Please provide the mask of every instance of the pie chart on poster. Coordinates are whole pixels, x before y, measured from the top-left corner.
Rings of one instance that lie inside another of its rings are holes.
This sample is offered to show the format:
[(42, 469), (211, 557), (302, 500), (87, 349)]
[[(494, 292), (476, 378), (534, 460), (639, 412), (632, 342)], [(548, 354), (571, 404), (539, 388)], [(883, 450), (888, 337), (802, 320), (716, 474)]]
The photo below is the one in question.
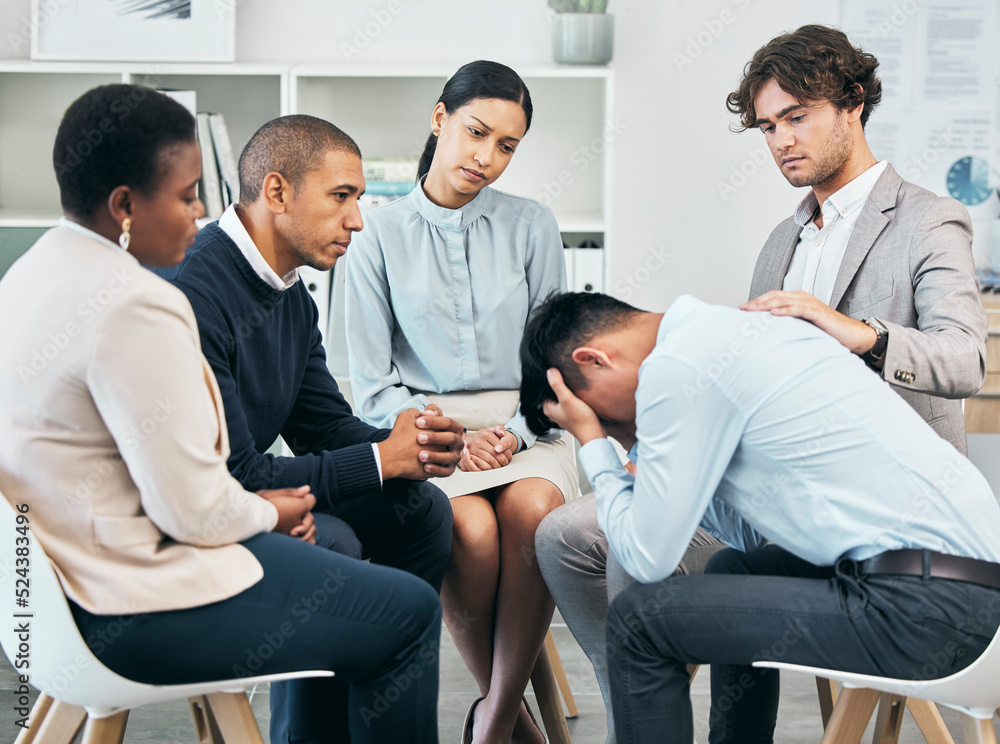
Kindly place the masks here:
[(993, 191), (989, 184), (990, 165), (985, 159), (975, 156), (965, 156), (955, 161), (948, 170), (946, 178), (947, 189), (950, 195), (967, 206), (976, 206), (987, 200)]

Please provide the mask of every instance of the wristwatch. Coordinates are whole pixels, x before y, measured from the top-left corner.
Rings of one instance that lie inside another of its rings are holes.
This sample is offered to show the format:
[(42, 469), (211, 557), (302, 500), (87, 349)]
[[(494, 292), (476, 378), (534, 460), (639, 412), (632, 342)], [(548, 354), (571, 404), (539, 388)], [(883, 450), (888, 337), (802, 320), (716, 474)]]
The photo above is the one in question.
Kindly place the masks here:
[(868, 351), (860, 356), (870, 368), (876, 369), (880, 369), (884, 358), (888, 342), (889, 330), (879, 319), (872, 317), (863, 319), (863, 322), (877, 332), (877, 338), (872, 348)]

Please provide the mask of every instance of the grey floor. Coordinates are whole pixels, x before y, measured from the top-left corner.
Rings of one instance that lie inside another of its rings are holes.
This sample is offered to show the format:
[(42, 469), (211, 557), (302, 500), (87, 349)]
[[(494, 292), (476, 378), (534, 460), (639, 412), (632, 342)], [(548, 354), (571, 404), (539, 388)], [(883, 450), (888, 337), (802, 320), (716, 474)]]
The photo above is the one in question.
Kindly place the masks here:
[[(574, 744), (604, 744), (606, 732), (604, 707), (593, 672), (583, 653), (557, 615), (553, 624), (553, 633), (579, 708), (579, 717), (568, 722)], [(820, 741), (821, 731), (814, 680), (808, 676), (784, 675), (775, 744), (806, 744)], [(465, 668), (446, 631), (442, 638), (441, 692), (439, 705), (440, 739), (446, 744), (459, 743), (461, 726), (467, 708), (476, 696), (473, 680)], [(196, 741), (186, 703), (181, 701), (142, 708), (131, 713), (125, 741), (152, 744), (192, 744)], [(13, 742), (19, 730), (13, 725), (15, 701), (16, 677), (13, 669), (4, 658), (0, 667), (0, 744)], [(707, 719), (709, 696), (707, 669), (696, 676), (692, 691), (696, 737), (700, 744), (707, 742)], [(253, 694), (252, 705), (267, 743), (268, 715), (268, 691), (258, 689)], [(908, 715), (904, 722), (899, 744), (922, 744), (924, 740)], [(961, 724), (957, 714), (944, 710), (943, 715), (956, 741), (961, 741)], [(530, 691), (527, 698), (534, 704)], [(870, 732), (864, 740), (871, 741)]]

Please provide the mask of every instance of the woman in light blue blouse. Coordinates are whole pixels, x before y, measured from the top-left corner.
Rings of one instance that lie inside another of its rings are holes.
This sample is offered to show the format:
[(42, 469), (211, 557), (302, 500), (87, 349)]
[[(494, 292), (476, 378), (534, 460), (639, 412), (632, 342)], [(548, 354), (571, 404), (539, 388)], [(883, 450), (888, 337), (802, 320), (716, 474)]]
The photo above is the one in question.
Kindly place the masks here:
[(460, 472), (435, 482), (453, 499), (454, 523), (452, 554), (442, 592), (446, 622), (483, 695), (471, 707), (464, 736), (468, 742), (545, 742), (522, 697), (553, 612), (553, 603), (534, 559), (534, 531), (546, 514), (577, 494), (577, 473), (572, 447), (564, 439), (536, 440), (517, 408), (520, 381), (519, 344), (529, 312), (552, 292), (565, 291), (565, 267), (560, 233), (551, 210), (537, 202), (496, 191), (490, 186), (505, 170), (530, 125), (532, 109), (528, 89), (512, 69), (491, 61), (466, 64), (448, 81), (431, 117), (432, 131), (419, 167), (420, 184), (406, 197), (368, 213), (364, 230), (356, 237), (347, 261), (346, 318), (352, 385), (359, 416), (377, 426), (390, 427), (401, 410), (435, 403), (468, 428)]

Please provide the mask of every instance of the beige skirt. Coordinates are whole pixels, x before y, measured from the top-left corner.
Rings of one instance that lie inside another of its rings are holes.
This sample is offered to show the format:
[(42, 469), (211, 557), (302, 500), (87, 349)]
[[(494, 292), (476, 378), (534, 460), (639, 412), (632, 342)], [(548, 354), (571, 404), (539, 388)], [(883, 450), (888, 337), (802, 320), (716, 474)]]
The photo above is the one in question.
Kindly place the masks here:
[[(470, 472), (457, 470), (448, 478), (435, 478), (430, 481), (443, 490), (449, 498), (480, 492), (527, 478), (544, 478), (559, 488), (566, 502), (579, 496), (579, 480), (574, 449), (570, 437), (566, 435), (552, 442), (537, 441), (533, 446), (514, 455), (510, 463), (503, 467), (486, 471)], [(470, 431), (504, 424), (510, 420), (517, 410), (519, 395), (517, 391), (492, 390), (475, 392), (456, 392), (444, 394), (425, 393), (432, 404), (437, 405), (445, 415), (459, 422)]]

